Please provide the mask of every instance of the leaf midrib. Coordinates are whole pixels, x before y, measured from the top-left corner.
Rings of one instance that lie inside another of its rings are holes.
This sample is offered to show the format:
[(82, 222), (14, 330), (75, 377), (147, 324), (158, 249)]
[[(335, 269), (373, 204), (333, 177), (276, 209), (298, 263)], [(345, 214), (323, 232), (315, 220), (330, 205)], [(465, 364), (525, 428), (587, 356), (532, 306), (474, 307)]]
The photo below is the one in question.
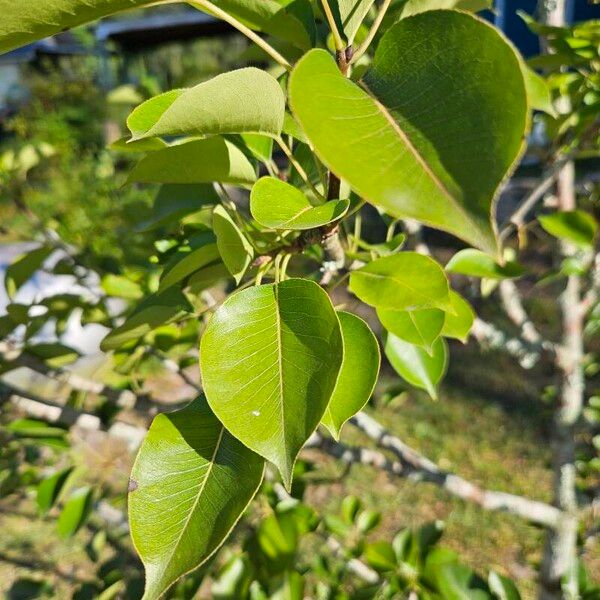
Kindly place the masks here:
[(387, 107), (381, 102), (378, 99), (368, 86), (365, 81), (361, 79), (359, 84), (366, 92), (377, 108), (388, 122), (417, 161), (421, 165), (425, 172), (444, 195), (476, 230), (480, 230), (478, 226), (473, 220), (431, 168), (425, 159), (414, 145), (407, 134), (393, 117)]
[(169, 558), (165, 561), (163, 561), (164, 566), (161, 571), (161, 580), (170, 565), (181, 542), (184, 534), (196, 509), (211, 474), (215, 461), (217, 455), (220, 448), (225, 430), (224, 426), (222, 426), (213, 452), (210, 460), (208, 469), (203, 482), (197, 494), (193, 504), (185, 521), (181, 529), (181, 532), (172, 547)]
[[(283, 446), (286, 464), (286, 472), (288, 466), (288, 453), (285, 429), (285, 416), (284, 393), (283, 370), (282, 334), (281, 329), (281, 319), (279, 301), (279, 290), (277, 282), (274, 286), (275, 309), (276, 319), (277, 337), (278, 345), (277, 343), (278, 360), (280, 396), (281, 429), (282, 433)], [(286, 473), (286, 479), (288, 474)]]

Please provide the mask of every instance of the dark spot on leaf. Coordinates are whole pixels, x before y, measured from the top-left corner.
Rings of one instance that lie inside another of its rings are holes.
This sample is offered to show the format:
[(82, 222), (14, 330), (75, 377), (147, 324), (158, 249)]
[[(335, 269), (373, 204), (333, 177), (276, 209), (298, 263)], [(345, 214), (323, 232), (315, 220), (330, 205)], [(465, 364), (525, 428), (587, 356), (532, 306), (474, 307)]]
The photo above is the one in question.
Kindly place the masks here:
[(129, 480), (128, 489), (128, 493), (131, 493), (138, 489), (138, 484), (135, 480), (131, 479)]

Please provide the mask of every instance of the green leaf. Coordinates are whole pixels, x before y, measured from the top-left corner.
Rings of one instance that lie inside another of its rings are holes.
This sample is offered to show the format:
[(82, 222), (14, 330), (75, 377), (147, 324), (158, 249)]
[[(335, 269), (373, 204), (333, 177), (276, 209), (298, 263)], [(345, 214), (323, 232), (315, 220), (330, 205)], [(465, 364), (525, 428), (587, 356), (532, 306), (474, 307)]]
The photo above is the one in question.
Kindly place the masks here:
[(529, 102), (532, 109), (542, 111), (556, 118), (558, 115), (553, 105), (551, 92), (545, 80), (532, 69), (523, 64), (523, 71)]
[(143, 6), (151, 3), (156, 0), (45, 0), (41, 2), (37, 0), (20, 0), (16, 3), (12, 0), (0, 0), (0, 13), (2, 17), (0, 24), (0, 54), (60, 32), (114, 13)]
[(220, 281), (225, 280), (230, 278), (230, 273), (224, 263), (220, 262), (213, 265), (210, 265), (202, 269), (191, 276), (188, 282), (188, 284), (192, 293), (198, 293), (206, 289), (211, 287)]
[(116, 349), (128, 342), (137, 340), (160, 326), (175, 320), (193, 309), (184, 295), (175, 288), (171, 287), (159, 294), (154, 294), (145, 299), (127, 319), (123, 324), (112, 331), (102, 340), (100, 347), (104, 352)]
[(367, 563), (373, 568), (380, 572), (395, 571), (398, 565), (397, 564), (396, 557), (392, 545), (387, 542), (381, 541), (379, 542), (371, 543), (366, 546), (364, 555)]
[(450, 297), (454, 313), (446, 312), (441, 335), (445, 337), (454, 338), (466, 343), (475, 318), (475, 314), (469, 303), (455, 291), (451, 290)]
[(441, 337), (433, 344), (431, 356), (421, 347), (408, 343), (389, 333), (384, 347), (386, 356), (397, 373), (411, 385), (426, 390), (433, 399), (437, 399), (437, 392), (436, 387), (445, 374), (447, 366), (447, 345)]
[(355, 37), (361, 25), (374, 3), (374, 0), (332, 0), (331, 7), (339, 27), (346, 37), (347, 45), (352, 45)]
[(337, 313), (340, 323), (344, 350), (342, 363), (335, 388), (321, 422), (331, 433), (335, 439), (339, 439), (341, 429), (345, 422), (362, 409), (366, 404), (371, 396), (378, 378), (380, 363), (380, 356), (379, 345), (375, 336), (365, 321), (353, 314), (341, 311)]
[(232, 143), (216, 136), (206, 139), (192, 141), (173, 146), (148, 154), (138, 162), (131, 172), (128, 178), (128, 183), (136, 182), (145, 183), (167, 183), (184, 184), (217, 182), (242, 184), (247, 183), (252, 183), (257, 179), (254, 168), (242, 151)]
[(250, 133), (278, 136), (282, 131), (285, 109), (285, 100), (283, 92), (277, 80), (264, 71), (251, 67), (225, 73), (187, 90), (175, 90), (170, 97), (163, 94), (144, 103), (131, 114), (128, 123), (134, 139), (169, 136)]
[(109, 273), (102, 278), (101, 286), (107, 295), (122, 298), (135, 300), (143, 297), (144, 293), (139, 284), (126, 277)]
[(298, 452), (321, 420), (333, 391), (343, 358), (343, 345), (338, 318), (326, 293), (314, 281), (291, 279), (281, 283), (258, 286), (231, 295), (214, 314), (201, 340), (200, 361), (204, 388), (211, 408), (230, 432), (247, 446), (275, 464), (282, 474), (286, 487), (290, 487), (293, 468)]
[(402, 6), (400, 16), (404, 18), (427, 11), (445, 9), (456, 9), (475, 12), (481, 11), (487, 9), (492, 8), (492, 0), (407, 0)]
[(490, 590), (498, 600), (521, 600), (521, 596), (514, 582), (508, 578), (498, 574), (494, 571), (490, 571), (488, 578), (488, 583)]
[(4, 284), (9, 298), (13, 298), (16, 293), (22, 285), (28, 281), (39, 268), (41, 268), (44, 262), (54, 250), (50, 247), (42, 246), (24, 254), (19, 257), (8, 266), (5, 273)]
[(71, 494), (64, 504), (57, 523), (58, 532), (61, 537), (66, 538), (73, 536), (81, 527), (86, 521), (92, 509), (93, 493), (93, 489), (89, 487), (84, 487), (77, 490)]
[(339, 219), (347, 212), (349, 205), (349, 200), (333, 200), (318, 206), (313, 206), (308, 199), (300, 190), (289, 184), (273, 177), (263, 177), (253, 186), (250, 199), (250, 209), (253, 217), (259, 224), (272, 229), (306, 230), (318, 227)]
[(357, 194), (398, 218), (413, 218), (433, 227), (445, 230), (492, 254), (497, 254), (497, 242), (492, 220), (498, 188), (520, 157), (528, 124), (528, 106), (520, 59), (514, 50), (492, 26), (469, 14), (451, 11), (430, 11), (397, 22), (381, 39), (372, 64), (361, 85), (355, 84), (340, 73), (332, 57), (323, 50), (312, 50), (298, 62), (290, 78), (290, 101), (294, 114), (322, 160), (334, 173), (346, 180)]
[(209, 241), (215, 236), (209, 235), (207, 240), (203, 244), (191, 249), (189, 252), (178, 255), (173, 263), (169, 263), (165, 269), (161, 277), (158, 292), (162, 292), (169, 287), (183, 280), (193, 273), (210, 264), (220, 259), (220, 254), (216, 243)]
[(492, 257), (474, 249), (464, 249), (455, 254), (446, 265), (445, 271), (468, 276), (491, 279), (499, 279), (514, 278), (522, 276), (525, 272), (524, 267), (517, 263), (512, 261), (506, 261), (504, 265), (497, 264)]
[(58, 368), (71, 363), (78, 359), (80, 355), (76, 349), (58, 342), (52, 343), (38, 343), (34, 345), (27, 345), (25, 348), (26, 351), (40, 358), (49, 366), (53, 368)]
[(541, 225), (546, 232), (560, 239), (566, 240), (584, 248), (592, 246), (598, 229), (598, 224), (592, 215), (582, 210), (574, 210), (572, 211), (562, 211), (538, 217)]
[(378, 308), (377, 314), (383, 326), (390, 332), (401, 339), (415, 345), (423, 347), (430, 353), (432, 352), (432, 346), (435, 341), (440, 335), (444, 326), (445, 312), (439, 309), (427, 309), (411, 311), (401, 311)]
[(235, 223), (227, 211), (220, 205), (215, 207), (213, 214), (213, 229), (216, 236), (218, 249), (225, 265), (238, 284), (239, 284), (251, 262), (253, 257), (253, 250), (252, 246)]
[(349, 289), (364, 302), (375, 307), (396, 310), (413, 310), (427, 308), (439, 308), (443, 310), (451, 308), (448, 283), (447, 279), (441, 267), (430, 257), (413, 252), (403, 252), (398, 254), (380, 258), (353, 272), (350, 277)]
[(254, 496), (262, 480), (264, 467), (264, 460), (244, 446), (227, 431), (211, 411), (204, 397), (200, 397), (181, 411), (156, 416), (141, 447), (132, 471), (129, 498), (129, 511), (132, 539), (146, 569), (146, 585), (144, 600), (154, 600), (160, 597), (179, 577), (202, 564), (220, 547)]
[(38, 485), (36, 499), (39, 510), (43, 514), (47, 513), (55, 504), (59, 497), (69, 476), (73, 471), (72, 466), (58, 471), (42, 480)]
[(67, 432), (64, 428), (50, 426), (45, 422), (32, 419), (17, 419), (6, 426), (6, 429), (12, 433), (22, 437), (43, 438), (64, 438)]
[(166, 226), (179, 221), (185, 217), (200, 210), (205, 206), (219, 203), (220, 199), (212, 184), (167, 184), (162, 186), (154, 200), (151, 218), (137, 227), (141, 231), (154, 229)]

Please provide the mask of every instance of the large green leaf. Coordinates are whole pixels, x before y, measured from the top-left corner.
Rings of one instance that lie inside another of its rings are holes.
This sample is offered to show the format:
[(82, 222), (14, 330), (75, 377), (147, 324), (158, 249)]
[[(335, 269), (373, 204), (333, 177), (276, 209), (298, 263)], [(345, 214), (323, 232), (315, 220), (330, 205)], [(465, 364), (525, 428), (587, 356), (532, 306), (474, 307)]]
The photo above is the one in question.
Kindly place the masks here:
[(294, 463), (298, 453), (323, 416), (334, 388), (343, 357), (343, 345), (338, 318), (326, 293), (314, 281), (291, 279), (281, 283), (258, 286), (234, 293), (215, 313), (201, 339), (200, 360), (204, 388), (211, 407), (219, 419), (235, 437), (277, 466), (289, 489)]
[(0, 13), (3, 17), (0, 21), (0, 54), (13, 49), (73, 27), (90, 22), (117, 12), (150, 4), (156, 0), (17, 0), (0, 0)]
[(41, 268), (45, 260), (49, 257), (53, 250), (50, 246), (41, 246), (18, 257), (12, 264), (8, 266), (5, 273), (4, 282), (5, 288), (9, 297), (12, 298), (23, 284), (27, 282), (38, 269)]
[(215, 207), (213, 214), (213, 227), (217, 240), (218, 250), (222, 258), (225, 265), (238, 284), (248, 268), (253, 257), (253, 248), (242, 232), (235, 223), (227, 211), (220, 205)]
[(432, 398), (437, 399), (437, 385), (445, 374), (447, 366), (447, 347), (444, 338), (439, 338), (433, 345), (431, 356), (422, 348), (404, 341), (392, 334), (388, 334), (385, 345), (385, 353), (392, 366), (400, 376), (413, 386), (426, 390)]
[(387, 330), (403, 340), (415, 345), (421, 346), (431, 353), (432, 349), (432, 345), (441, 333), (444, 325), (446, 313), (439, 309), (428, 309), (409, 311), (400, 311), (381, 308), (377, 310), (377, 314), (382, 324)]
[(283, 92), (277, 80), (266, 72), (255, 68), (244, 68), (219, 75), (212, 79), (187, 90), (175, 90), (149, 100), (138, 107), (129, 117), (128, 124), (134, 139), (161, 136), (224, 134), (233, 133), (255, 133), (277, 136), (282, 131), (285, 109), (285, 100)]
[(146, 569), (145, 600), (156, 600), (182, 575), (197, 567), (210, 557), (223, 542), (247, 507), (262, 481), (264, 460), (235, 439), (214, 416), (203, 396), (182, 410), (168, 414), (161, 414), (156, 417), (141, 447), (132, 472), (129, 499), (129, 514), (132, 538)]
[(413, 252), (401, 252), (401, 253), (380, 258), (353, 272), (350, 277), (349, 289), (364, 302), (375, 307), (396, 310), (414, 310), (428, 308), (451, 309), (448, 282), (442, 268), (430, 257)]
[(332, 57), (324, 50), (312, 50), (298, 62), (290, 78), (290, 101), (294, 114), (324, 163), (349, 183), (356, 193), (398, 218), (408, 217), (450, 232), (489, 253), (496, 254), (498, 249), (494, 222), (495, 200), (499, 186), (514, 166), (521, 153), (528, 124), (528, 105), (520, 59), (514, 50), (494, 28), (470, 14), (452, 11), (430, 11), (400, 21), (388, 30), (379, 43), (372, 65), (359, 85), (342, 76)]
[(322, 420), (323, 425), (329, 429), (335, 439), (339, 439), (341, 429), (345, 422), (362, 409), (368, 401), (377, 381), (380, 364), (380, 356), (379, 345), (375, 336), (365, 321), (353, 314), (341, 311), (338, 315), (342, 333), (344, 352), (343, 360), (335, 388)]
[(215, 136), (207, 139), (192, 141), (173, 146), (148, 154), (138, 162), (129, 175), (128, 182), (187, 184), (216, 182), (241, 184), (255, 182), (256, 174), (253, 166), (240, 149), (230, 142), (220, 137)]
[(250, 209), (253, 217), (261, 225), (274, 229), (280, 229), (303, 230), (316, 228), (341, 218), (348, 211), (349, 200), (332, 200), (318, 206), (313, 206), (308, 199), (300, 190), (289, 184), (273, 177), (263, 177), (253, 186), (250, 199)]

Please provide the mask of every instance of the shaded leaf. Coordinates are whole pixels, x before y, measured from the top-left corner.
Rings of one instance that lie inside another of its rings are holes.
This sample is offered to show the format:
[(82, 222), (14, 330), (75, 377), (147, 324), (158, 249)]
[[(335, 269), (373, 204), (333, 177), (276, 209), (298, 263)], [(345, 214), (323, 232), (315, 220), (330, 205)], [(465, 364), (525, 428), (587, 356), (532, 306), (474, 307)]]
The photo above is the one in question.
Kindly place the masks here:
[(438, 309), (429, 309), (410, 311), (401, 311), (378, 308), (377, 314), (383, 326), (390, 332), (401, 339), (410, 343), (423, 347), (431, 354), (432, 349), (432, 345), (442, 332), (446, 313)]
[(424, 349), (404, 341), (390, 333), (385, 341), (385, 353), (390, 363), (397, 373), (411, 385), (426, 390), (433, 399), (437, 399), (437, 385), (445, 374), (447, 366), (447, 345), (441, 337), (433, 344), (431, 356)]
[(191, 141), (163, 149), (149, 154), (140, 160), (130, 173), (127, 182), (190, 184), (215, 182), (244, 184), (255, 182), (256, 176), (254, 168), (242, 151), (232, 143), (216, 136), (207, 139)]
[(52, 343), (39, 343), (25, 346), (25, 351), (38, 357), (44, 361), (49, 366), (53, 368), (58, 368), (71, 363), (78, 359), (80, 355), (76, 349), (58, 342)]
[(488, 583), (490, 590), (498, 600), (521, 600), (521, 596), (514, 582), (508, 578), (498, 574), (494, 571), (490, 571), (488, 579)]
[(366, 322), (351, 313), (341, 311), (337, 313), (340, 323), (343, 342), (343, 359), (335, 388), (321, 422), (332, 434), (335, 439), (339, 439), (341, 429), (345, 422), (362, 409), (366, 404), (371, 396), (378, 378), (380, 363), (380, 354), (378, 341)]
[(159, 597), (182, 575), (199, 566), (215, 552), (229, 534), (255, 494), (262, 480), (265, 461), (229, 434), (211, 411), (204, 397), (200, 397), (182, 410), (168, 414), (160, 414), (155, 418), (138, 454), (132, 473), (132, 479), (137, 484), (129, 496), (129, 510), (132, 539), (145, 567), (146, 579), (145, 600), (153, 600)]
[(42, 246), (20, 256), (7, 267), (5, 272), (4, 281), (5, 288), (9, 297), (12, 298), (23, 284), (29, 280), (37, 270), (41, 268), (44, 262), (50, 255), (53, 251), (52, 247)]
[(328, 295), (314, 281), (290, 279), (283, 282), (245, 289), (230, 296), (214, 314), (201, 340), (200, 361), (204, 388), (211, 408), (231, 433), (246, 445), (277, 465), (289, 490), (294, 465), (298, 452), (321, 420), (333, 391), (342, 361), (343, 351), (339, 322)]
[(474, 249), (464, 249), (455, 254), (446, 265), (446, 271), (453, 273), (476, 277), (491, 279), (497, 279), (514, 278), (522, 276), (525, 272), (524, 267), (517, 263), (512, 261), (506, 261), (504, 265), (497, 264), (492, 257)]
[(446, 312), (441, 335), (445, 337), (454, 338), (466, 343), (475, 318), (475, 314), (469, 303), (455, 291), (451, 290), (450, 295), (453, 312)]
[(537, 217), (543, 229), (553, 236), (573, 243), (579, 246), (586, 247), (593, 245), (598, 228), (598, 224), (592, 215), (582, 210), (575, 210), (571, 211), (561, 211)]
[(300, 190), (289, 184), (273, 177), (263, 177), (253, 186), (250, 199), (250, 209), (253, 217), (260, 224), (268, 228), (277, 229), (303, 230), (316, 228), (341, 218), (349, 208), (349, 200), (332, 200), (318, 206), (313, 206), (308, 199)]
[(73, 492), (65, 502), (59, 517), (57, 525), (59, 535), (64, 538), (70, 537), (78, 531), (87, 520), (92, 508), (93, 492), (92, 488), (88, 487), (84, 487)]
[(249, 266), (254, 254), (252, 246), (235, 223), (229, 214), (221, 205), (215, 207), (213, 214), (213, 228), (217, 241), (218, 250), (225, 265), (238, 284), (239, 284), (246, 271)]

